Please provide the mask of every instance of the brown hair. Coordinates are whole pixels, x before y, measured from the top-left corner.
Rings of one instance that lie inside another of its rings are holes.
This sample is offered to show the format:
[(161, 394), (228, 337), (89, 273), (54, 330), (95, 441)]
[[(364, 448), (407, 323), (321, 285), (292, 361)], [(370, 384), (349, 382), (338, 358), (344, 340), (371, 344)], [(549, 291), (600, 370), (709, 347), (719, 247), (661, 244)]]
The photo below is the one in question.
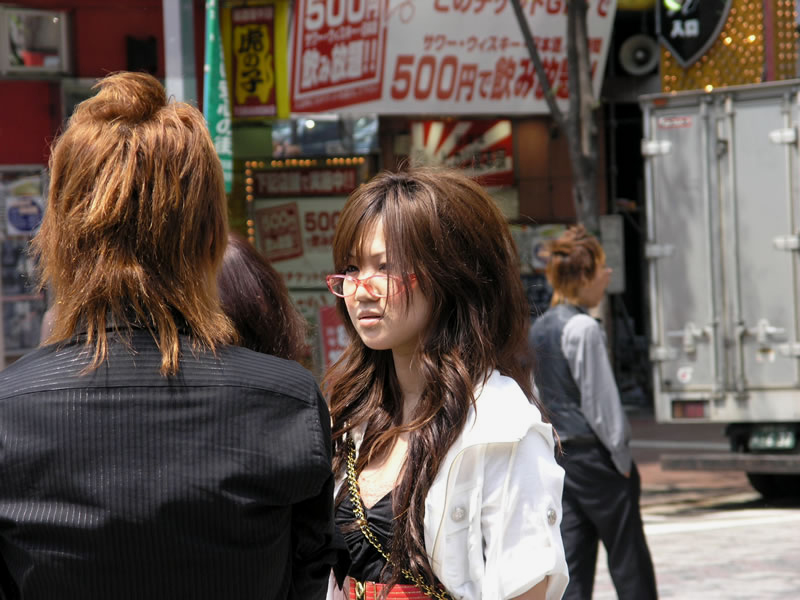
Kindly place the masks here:
[(185, 103), (168, 103), (164, 88), (154, 77), (141, 73), (118, 73), (99, 81), (97, 95), (79, 104), (51, 153), (48, 207), (40, 230), (31, 247), (41, 264), (41, 286), (49, 285), (54, 293), (57, 317), (49, 342), (65, 341), (85, 326), (88, 346), (94, 349), (93, 369), (108, 357), (107, 327), (130, 331), (134, 325), (148, 328), (162, 353), (161, 372), (166, 375), (178, 372), (180, 348), (179, 327), (189, 327), (195, 345), (211, 349), (232, 339), (233, 329), (219, 306), (215, 277), (226, 245), (227, 217), (222, 169), (201, 112)]
[(546, 270), (546, 276), (554, 291), (551, 302), (553, 306), (562, 302), (574, 300), (578, 294), (581, 287), (595, 276), (597, 268), (605, 262), (605, 254), (597, 238), (587, 232), (583, 225), (577, 225), (569, 228), (558, 238), (550, 242), (547, 246), (549, 258)]
[[(415, 274), (422, 293), (431, 303), (431, 318), (416, 355), (424, 377), (424, 388), (413, 423), (402, 426), (402, 401), (390, 350), (374, 351), (363, 344), (351, 323), (342, 298), (336, 302), (350, 337), (350, 345), (326, 375), (325, 384), (329, 396), (335, 448), (334, 469), (340, 474), (346, 452), (345, 433), (364, 427), (364, 436), (356, 469), (361, 470), (374, 457), (385, 456), (399, 432), (410, 431), (405, 468), (393, 493), (394, 517), (392, 559), (431, 581), (432, 575), (423, 540), (424, 500), (443, 459), (463, 429), (476, 385), (486, 380), (494, 369), (514, 378), (530, 398), (530, 374), (526, 367), (528, 306), (519, 273), (517, 252), (503, 216), (481, 185), (455, 171), (421, 168), (398, 174), (382, 173), (354, 191), (343, 208), (333, 240), (334, 264), (339, 273), (349, 264), (349, 254), (360, 251), (362, 239), (379, 222), (383, 224), (389, 271), (406, 278), (406, 295), (410, 289), (409, 274)], [(383, 576), (391, 583), (401, 582), (402, 574), (388, 567)]]
[(282, 278), (263, 255), (241, 236), (231, 233), (217, 280), (223, 310), (233, 323), (239, 336), (239, 344), (253, 350), (291, 360), (299, 360), (305, 356), (307, 349), (305, 338), (307, 323), (291, 302), (286, 286)]

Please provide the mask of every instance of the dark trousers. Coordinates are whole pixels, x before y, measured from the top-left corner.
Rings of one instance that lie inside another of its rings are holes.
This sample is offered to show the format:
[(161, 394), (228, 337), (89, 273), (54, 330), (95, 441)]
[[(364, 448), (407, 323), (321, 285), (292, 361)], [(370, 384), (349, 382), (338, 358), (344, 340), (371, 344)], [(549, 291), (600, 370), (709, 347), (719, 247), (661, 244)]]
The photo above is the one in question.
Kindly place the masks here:
[(563, 515), (561, 529), (569, 571), (570, 581), (563, 598), (567, 600), (590, 600), (592, 596), (599, 540), (603, 542), (608, 556), (608, 566), (619, 600), (648, 600), (657, 598), (655, 575), (651, 557), (644, 534), (639, 504), (641, 485), (638, 471), (633, 463), (629, 479), (623, 476), (615, 468), (606, 449), (599, 444), (573, 446), (566, 442), (560, 461), (565, 470), (565, 481), (563, 497)]

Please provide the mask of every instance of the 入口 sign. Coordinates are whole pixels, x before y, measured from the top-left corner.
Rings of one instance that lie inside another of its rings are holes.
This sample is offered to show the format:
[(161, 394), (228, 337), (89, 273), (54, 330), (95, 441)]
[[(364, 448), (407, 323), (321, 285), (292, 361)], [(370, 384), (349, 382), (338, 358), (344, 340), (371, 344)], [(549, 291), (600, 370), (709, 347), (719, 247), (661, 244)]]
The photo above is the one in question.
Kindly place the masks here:
[(715, 41), (726, 21), (730, 10), (732, 0), (660, 0), (656, 13), (657, 29), (661, 43), (670, 51), (680, 65), (685, 68), (691, 65), (701, 58)]

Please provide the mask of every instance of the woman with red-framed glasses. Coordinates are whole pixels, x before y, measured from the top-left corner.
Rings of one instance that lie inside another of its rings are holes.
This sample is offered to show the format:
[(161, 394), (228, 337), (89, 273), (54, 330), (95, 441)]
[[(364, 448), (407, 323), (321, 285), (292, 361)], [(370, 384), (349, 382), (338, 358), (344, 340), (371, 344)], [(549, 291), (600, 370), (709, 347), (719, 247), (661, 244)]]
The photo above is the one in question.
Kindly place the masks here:
[(328, 597), (343, 594), (353, 600), (364, 598), (559, 599), (569, 579), (559, 530), (563, 470), (555, 463), (553, 432), (531, 400), (531, 379), (525, 358), (528, 306), (519, 275), (517, 253), (503, 216), (481, 185), (453, 170), (413, 169), (404, 173), (379, 175), (352, 193), (341, 214), (332, 245), (336, 272), (326, 278), (350, 337), (349, 347), (327, 373), (324, 384), (330, 405), (337, 478), (336, 521), (346, 550), (335, 569)]

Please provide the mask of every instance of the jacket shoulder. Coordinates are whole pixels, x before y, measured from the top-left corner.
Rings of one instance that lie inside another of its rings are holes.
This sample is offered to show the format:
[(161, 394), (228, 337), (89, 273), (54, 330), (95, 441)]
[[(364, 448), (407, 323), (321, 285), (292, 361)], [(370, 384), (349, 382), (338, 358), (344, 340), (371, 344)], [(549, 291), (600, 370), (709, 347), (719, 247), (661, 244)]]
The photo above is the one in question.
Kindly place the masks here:
[(520, 441), (531, 429), (550, 428), (543, 421), (540, 411), (527, 397), (514, 379), (494, 371), (476, 395), (475, 411), (470, 410), (470, 417), (463, 433), (465, 444), (482, 443), (509, 442)]

